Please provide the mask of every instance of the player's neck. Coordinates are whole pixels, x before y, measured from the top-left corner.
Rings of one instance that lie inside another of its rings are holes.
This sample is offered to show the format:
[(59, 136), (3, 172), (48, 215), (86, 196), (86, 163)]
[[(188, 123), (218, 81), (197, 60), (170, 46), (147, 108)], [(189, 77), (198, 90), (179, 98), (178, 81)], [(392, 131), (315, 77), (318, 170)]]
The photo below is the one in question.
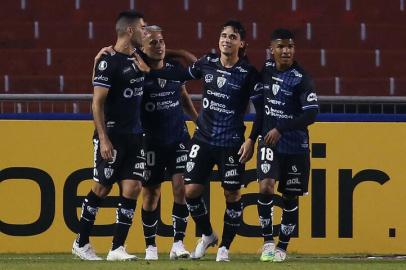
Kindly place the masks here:
[(287, 70), (293, 65), (291, 64), (283, 64), (276, 62), (276, 68), (278, 71), (282, 71), (282, 72)]
[(162, 60), (154, 60), (150, 59), (149, 58), (148, 63), (151, 69), (158, 70), (158, 69), (162, 69), (164, 66), (164, 61)]
[(114, 47), (114, 50), (121, 53), (125, 54), (130, 55), (133, 53), (135, 48), (134, 47), (129, 40), (119, 38), (116, 43)]
[(232, 67), (237, 63), (239, 59), (238, 55), (229, 55), (221, 54), (220, 60), (222, 65), (227, 68), (231, 68)]

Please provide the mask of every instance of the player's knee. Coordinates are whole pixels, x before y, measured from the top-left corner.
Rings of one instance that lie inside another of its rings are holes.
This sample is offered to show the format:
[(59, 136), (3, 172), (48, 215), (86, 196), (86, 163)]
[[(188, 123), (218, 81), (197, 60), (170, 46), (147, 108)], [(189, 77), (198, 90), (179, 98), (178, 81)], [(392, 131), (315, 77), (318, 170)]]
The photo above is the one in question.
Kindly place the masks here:
[(185, 188), (183, 184), (176, 184), (174, 182), (172, 186), (173, 194), (175, 201), (179, 201), (179, 200), (183, 201), (185, 197)]
[(141, 191), (142, 187), (142, 185), (140, 181), (130, 181), (133, 183), (129, 184), (127, 183), (124, 185), (122, 185), (122, 195), (127, 198), (135, 200), (137, 199)]
[(287, 194), (283, 194), (282, 198), (286, 209), (293, 209), (297, 207), (298, 205), (298, 196), (294, 195)]
[(105, 198), (110, 192), (112, 188), (112, 186), (106, 186), (99, 183), (95, 183), (92, 188), (93, 193), (97, 195), (100, 198)]
[(143, 209), (147, 211), (152, 211), (156, 209), (157, 207), (160, 196), (160, 190), (159, 186), (155, 186), (157, 187), (144, 187), (143, 190)]
[(195, 184), (190, 184), (185, 186), (185, 197), (191, 199), (195, 198), (200, 197), (203, 192), (203, 188), (205, 188), (201, 185)]
[(236, 202), (240, 200), (241, 199), (241, 195), (240, 190), (224, 190), (224, 195), (226, 199), (226, 202)]
[(260, 182), (260, 193), (263, 194), (267, 194), (271, 195), (274, 194), (274, 190), (275, 182), (273, 179), (265, 179)]

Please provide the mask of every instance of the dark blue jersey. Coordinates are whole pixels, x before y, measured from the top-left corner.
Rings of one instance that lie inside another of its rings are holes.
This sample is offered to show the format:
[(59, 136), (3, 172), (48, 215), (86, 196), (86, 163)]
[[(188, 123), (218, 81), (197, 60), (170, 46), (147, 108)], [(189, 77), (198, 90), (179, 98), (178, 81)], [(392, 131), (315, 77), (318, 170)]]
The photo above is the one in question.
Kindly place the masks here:
[(264, 111), (262, 123), (262, 131), (261, 133), (264, 137), (270, 129), (275, 128), (282, 132), (282, 136), (276, 146), (276, 150), (281, 153), (287, 153), (291, 154), (298, 153), (307, 152), (309, 148), (309, 141), (307, 124), (297, 125), (297, 127), (292, 128), (294, 122), (308, 110), (318, 110), (317, 97), (312, 80), (309, 76), (296, 62), (288, 69), (284, 71), (277, 71), (274, 60), (268, 60), (265, 65), (262, 71), (262, 87), (258, 90), (262, 92)]
[[(183, 81), (178, 81), (147, 77), (144, 87), (145, 91), (144, 92), (142, 118), (143, 127), (146, 135), (154, 141), (154, 144), (170, 144), (183, 141), (185, 139), (189, 136), (184, 118), (183, 108), (181, 102), (181, 94)], [(169, 70), (174, 69), (179, 65), (175, 62), (166, 62), (164, 68)]]
[(109, 133), (116, 133), (137, 134), (142, 133), (142, 129), (140, 116), (141, 108), (141, 102), (143, 94), (144, 77), (144, 73), (140, 72), (131, 59), (131, 56), (117, 52), (112, 55), (105, 55), (100, 59), (95, 67), (95, 75), (93, 81), (93, 86), (100, 86), (109, 89), (104, 106), (104, 111), (106, 128)]
[(247, 109), (248, 102), (253, 90), (259, 79), (259, 75), (255, 68), (242, 58), (233, 67), (229, 68), (224, 67), (220, 61), (220, 57), (216, 54), (210, 54), (203, 57), (193, 64), (188, 70), (190, 75), (195, 79), (203, 78), (203, 82), (204, 90), (202, 102), (202, 110), (197, 120), (197, 127), (194, 136), (195, 138), (211, 145), (228, 147), (235, 146), (240, 146), (244, 140), (244, 133), (245, 129), (244, 122), (244, 115)]

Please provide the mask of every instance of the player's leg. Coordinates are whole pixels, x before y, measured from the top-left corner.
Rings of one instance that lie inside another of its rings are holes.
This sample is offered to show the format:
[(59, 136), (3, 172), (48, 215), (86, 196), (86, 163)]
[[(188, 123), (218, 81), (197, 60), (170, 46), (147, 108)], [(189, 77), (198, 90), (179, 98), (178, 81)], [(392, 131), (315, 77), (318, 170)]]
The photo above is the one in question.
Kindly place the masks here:
[(281, 159), (281, 168), (283, 168), (283, 172), (281, 175), (281, 181), (277, 190), (283, 194), (283, 202), (284, 206), (283, 208), (281, 226), (279, 240), (275, 250), (274, 262), (281, 262), (285, 260), (288, 246), (291, 236), (297, 226), (298, 220), (298, 197), (308, 192), (308, 182), (310, 167), (310, 162), (309, 153), (293, 155), (284, 155)]
[(223, 222), (223, 228), (222, 239), (217, 254), (216, 261), (229, 261), (229, 252), (230, 246), (238, 230), (239, 230), (242, 219), (243, 206), (242, 206), (240, 189), (243, 184), (243, 177), (245, 166), (238, 161), (239, 157), (237, 148), (228, 148), (220, 150), (222, 151), (218, 156), (217, 162), (222, 180), (222, 186), (224, 190), (226, 205)]
[(172, 217), (174, 232), (174, 242), (171, 249), (170, 255), (170, 259), (186, 258), (190, 258), (190, 253), (186, 249), (183, 243), (187, 226), (189, 211), (186, 204), (185, 195), (185, 188), (184, 184), (183, 173), (178, 173), (173, 175), (172, 180), (172, 187), (173, 191), (174, 201), (172, 209)]
[(120, 201), (116, 213), (116, 222), (113, 235), (112, 247), (107, 256), (107, 260), (130, 260), (137, 259), (136, 255), (131, 255), (126, 252), (124, 244), (133, 221), (134, 214), (136, 207), (137, 199), (141, 191), (143, 180), (144, 182), (145, 158), (145, 154), (142, 141), (142, 136), (138, 135), (134, 135), (133, 137), (127, 138), (127, 141), (122, 145), (126, 149), (122, 164), (119, 169), (119, 173), (121, 181), (119, 182), (120, 190)]
[(146, 178), (143, 184), (143, 204), (141, 213), (143, 228), (145, 243), (146, 245), (145, 260), (158, 260), (158, 249), (156, 245), (156, 237), (160, 215), (158, 208), (158, 204), (161, 192), (161, 182), (164, 180), (165, 166), (164, 162), (166, 158), (167, 152), (164, 146), (153, 145), (150, 141), (147, 146), (146, 157), (146, 162), (147, 166), (146, 171)]
[(183, 242), (185, 235), (189, 213), (186, 203), (185, 197), (184, 172), (186, 165), (188, 151), (185, 146), (185, 143), (180, 143), (175, 145), (171, 152), (169, 162), (167, 169), (169, 175), (172, 175), (172, 188), (174, 200), (172, 210), (172, 217), (174, 232), (174, 241), (170, 253), (170, 259), (189, 258), (191, 254), (186, 249)]
[(260, 138), (258, 143), (257, 160), (257, 168), (259, 183), (259, 197), (257, 206), (259, 218), (259, 222), (262, 230), (262, 234), (264, 241), (260, 260), (265, 262), (272, 261), (274, 257), (275, 244), (273, 237), (273, 202), (275, 179), (278, 175), (279, 171), (279, 165), (277, 156), (270, 147), (264, 144)]
[(188, 160), (186, 164), (186, 170), (184, 178), (185, 184), (185, 195), (187, 206), (191, 215), (197, 226), (202, 233), (202, 237), (199, 241), (192, 256), (195, 260), (203, 257), (208, 247), (216, 245), (218, 240), (217, 235), (213, 232), (208, 211), (203, 196), (204, 186), (209, 177), (214, 164), (211, 157), (211, 147), (208, 145), (192, 139), (192, 144), (189, 151)]
[(146, 247), (146, 251), (145, 260), (158, 260), (158, 252), (156, 244), (156, 235), (158, 227), (159, 216), (158, 207), (158, 203), (160, 196), (160, 184), (156, 184), (151, 186), (144, 186), (143, 189), (142, 219), (144, 236)]
[(100, 145), (97, 136), (93, 138), (94, 152), (94, 161), (93, 178), (95, 181), (90, 191), (87, 195), (82, 204), (82, 209), (81, 213), (79, 231), (77, 237), (74, 242), (72, 248), (72, 253), (80, 258), (84, 260), (101, 260), (101, 258), (97, 256), (89, 241), (90, 232), (93, 227), (98, 209), (102, 201), (109, 193), (116, 177), (114, 173), (116, 166), (120, 161), (118, 160), (120, 157), (115, 150), (114, 160), (109, 162), (102, 159), (100, 152)]

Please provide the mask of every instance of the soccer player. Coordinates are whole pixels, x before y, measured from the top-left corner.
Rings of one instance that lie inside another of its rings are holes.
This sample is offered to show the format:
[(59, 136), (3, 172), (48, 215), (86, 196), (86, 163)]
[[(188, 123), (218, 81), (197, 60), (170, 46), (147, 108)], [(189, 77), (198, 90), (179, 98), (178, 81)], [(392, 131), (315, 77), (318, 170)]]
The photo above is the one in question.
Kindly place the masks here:
[[(147, 143), (146, 147), (147, 175), (143, 187), (143, 198), (142, 217), (146, 249), (145, 260), (158, 260), (158, 253), (155, 240), (159, 216), (158, 202), (160, 198), (161, 184), (165, 178), (165, 170), (171, 178), (174, 200), (172, 211), (174, 234), (174, 241), (170, 253), (170, 259), (189, 258), (190, 254), (185, 248), (183, 242), (185, 234), (189, 212), (186, 205), (183, 175), (186, 163), (190, 139), (184, 119), (183, 107), (193, 121), (197, 119), (197, 113), (182, 81), (167, 80), (159, 78), (146, 78), (144, 90), (142, 120)], [(159, 69), (166, 68), (170, 70), (176, 68), (178, 63), (164, 59), (166, 51), (165, 43), (161, 28), (157, 26), (147, 26), (147, 36), (144, 40), (143, 50), (147, 57), (147, 63), (153, 69)]]
[(247, 62), (244, 57), (245, 41), (245, 30), (239, 21), (228, 21), (221, 28), (219, 43), (220, 55), (214, 54), (208, 54), (196, 62), (186, 70), (172, 71), (168, 72), (152, 70), (136, 55), (139, 68), (150, 73), (149, 76), (178, 80), (204, 79), (203, 109), (197, 120), (197, 127), (193, 137), (189, 152), (185, 175), (186, 202), (192, 217), (203, 234), (195, 249), (193, 257), (197, 259), (203, 257), (209, 246), (215, 246), (218, 242), (218, 238), (211, 225), (206, 205), (202, 196), (204, 189), (214, 165), (218, 165), (226, 202), (222, 240), (217, 253), (216, 261), (229, 261), (229, 249), (242, 220), (242, 207), (240, 189), (242, 185), (242, 178), (245, 168), (243, 164), (252, 157), (254, 143), (256, 139), (255, 134), (251, 133), (250, 137), (244, 143), (244, 116), (250, 98), (258, 81), (258, 74), (254, 67)]
[[(286, 252), (291, 235), (297, 225), (298, 211), (298, 197), (307, 193), (310, 166), (308, 126), (314, 122), (318, 111), (317, 97), (312, 80), (309, 76), (294, 59), (295, 49), (294, 35), (287, 29), (276, 29), (271, 36), (271, 53), (273, 58), (267, 61), (262, 71), (262, 87), (258, 88), (257, 102), (263, 102), (262, 110), (256, 112), (263, 116), (261, 137), (259, 135), (257, 165), (260, 193), (258, 203), (258, 213), (264, 239), (263, 251), (260, 258), (261, 261), (269, 261), (280, 262), (286, 260)], [(275, 246), (273, 235), (273, 200), (275, 180), (279, 180), (278, 191), (282, 193), (283, 205), (283, 211), (278, 244)]]
[(143, 15), (136, 12), (121, 12), (116, 21), (117, 40), (114, 47), (115, 53), (102, 56), (95, 67), (93, 80), (94, 90), (92, 106), (95, 127), (96, 129), (93, 137), (94, 151), (94, 166), (93, 177), (95, 181), (90, 191), (83, 202), (80, 223), (79, 233), (73, 244), (72, 253), (84, 260), (102, 260), (96, 254), (89, 241), (89, 236), (102, 200), (108, 195), (114, 183), (118, 183), (120, 187), (120, 201), (116, 213), (116, 219), (112, 247), (107, 256), (107, 260), (129, 260), (136, 259), (136, 256), (128, 254), (125, 249), (124, 244), (133, 218), (136, 205), (136, 201), (141, 190), (145, 166), (145, 153), (143, 147), (143, 139), (140, 115), (141, 111), (141, 103), (145, 75), (137, 69), (133, 63), (132, 56), (134, 49), (140, 46), (145, 33)]

